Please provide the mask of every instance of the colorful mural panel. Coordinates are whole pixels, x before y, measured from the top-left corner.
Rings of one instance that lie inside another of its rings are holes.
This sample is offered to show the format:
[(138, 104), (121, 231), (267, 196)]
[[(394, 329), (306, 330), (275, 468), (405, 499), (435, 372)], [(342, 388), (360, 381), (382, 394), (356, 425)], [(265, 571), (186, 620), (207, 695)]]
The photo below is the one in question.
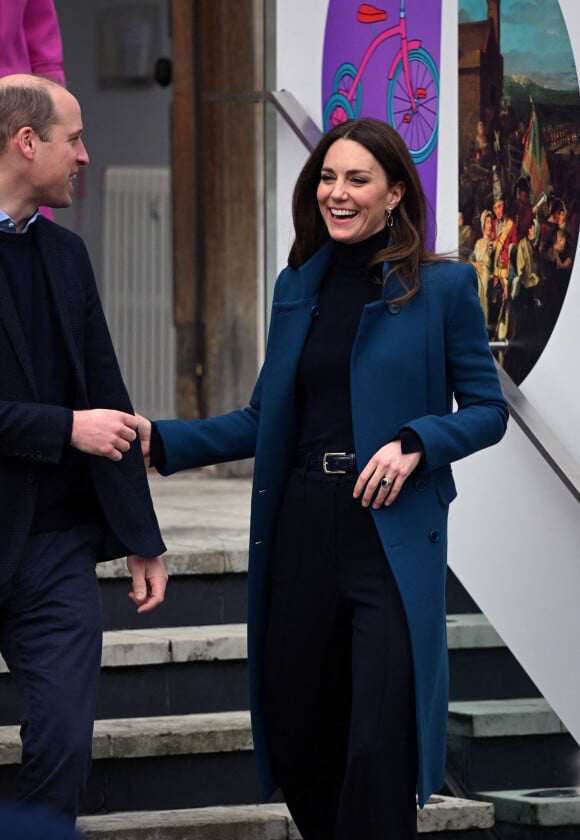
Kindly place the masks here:
[(478, 272), (481, 300), (494, 353), (517, 385), (527, 376), (540, 356), (557, 321), (570, 280), (580, 224), (580, 102), (577, 73), (568, 35), (558, 0), (459, 0), (458, 72), (460, 181), (459, 186), (459, 254), (473, 262)]
[(378, 6), (351, 0), (329, 0), (324, 44), (322, 89), (324, 130), (353, 117), (370, 116), (387, 121), (397, 129), (404, 139), (418, 168), (431, 207), (435, 212), (439, 105), (439, 77), (441, 14), (441, 0), (432, 0), (427, 4), (421, 0), (385, 0)]

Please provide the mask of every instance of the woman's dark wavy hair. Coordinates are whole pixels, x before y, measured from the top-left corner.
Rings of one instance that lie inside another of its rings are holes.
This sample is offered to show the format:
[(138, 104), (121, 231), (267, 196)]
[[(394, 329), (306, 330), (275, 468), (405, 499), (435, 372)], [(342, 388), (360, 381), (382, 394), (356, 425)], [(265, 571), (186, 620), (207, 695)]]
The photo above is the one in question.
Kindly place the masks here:
[(419, 268), (421, 264), (436, 262), (444, 259), (429, 250), (426, 244), (426, 198), (417, 170), (406, 145), (400, 135), (388, 124), (374, 118), (361, 118), (338, 124), (323, 136), (301, 171), (294, 189), (292, 204), (295, 239), (289, 254), (288, 262), (291, 267), (297, 268), (306, 262), (330, 237), (319, 209), (316, 194), (326, 153), (332, 144), (340, 139), (350, 139), (364, 146), (383, 167), (390, 185), (404, 181), (405, 192), (398, 206), (394, 209), (389, 246), (377, 252), (370, 261), (370, 269), (387, 261), (392, 264), (386, 278), (395, 271), (404, 292), (394, 301), (403, 302), (411, 298), (419, 289)]

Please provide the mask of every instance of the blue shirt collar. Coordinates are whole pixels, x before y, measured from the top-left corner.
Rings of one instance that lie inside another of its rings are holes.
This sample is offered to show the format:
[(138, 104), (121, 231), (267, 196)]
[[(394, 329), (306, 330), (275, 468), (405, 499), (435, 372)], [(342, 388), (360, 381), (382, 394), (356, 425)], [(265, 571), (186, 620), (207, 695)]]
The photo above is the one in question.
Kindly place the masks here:
[[(16, 222), (7, 215), (4, 211), (0, 209), (0, 231), (11, 233), (17, 233), (16, 228)], [(20, 233), (26, 233), (30, 226), (39, 216), (39, 211), (37, 210), (30, 219), (29, 219)]]

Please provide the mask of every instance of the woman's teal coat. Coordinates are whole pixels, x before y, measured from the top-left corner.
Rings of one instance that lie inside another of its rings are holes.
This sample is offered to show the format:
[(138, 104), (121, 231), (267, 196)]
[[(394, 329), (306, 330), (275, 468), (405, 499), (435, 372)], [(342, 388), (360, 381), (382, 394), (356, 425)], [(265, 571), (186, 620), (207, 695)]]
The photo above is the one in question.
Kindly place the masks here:
[[(448, 506), (456, 494), (450, 463), (498, 441), (506, 430), (507, 410), (490, 352), (473, 267), (447, 262), (422, 268), (420, 291), (404, 305), (387, 303), (401, 292), (396, 278), (389, 278), (384, 299), (364, 307), (351, 358), (352, 421), (359, 469), (404, 427), (414, 430), (424, 445), (424, 466), (409, 477), (394, 505), (371, 512), (401, 593), (409, 625), (414, 663), (418, 744), (418, 791), (420, 805), (443, 784), (448, 694), (448, 673), (445, 613), (445, 589)], [(262, 689), (264, 641), (268, 616), (268, 566), (277, 516), (289, 472), (296, 455), (295, 372), (312, 318), (317, 316), (318, 289), (328, 267), (332, 246), (329, 240), (300, 270), (284, 269), (276, 283), (265, 361), (248, 408), (210, 419), (195, 421), (157, 421), (167, 454), (163, 474), (197, 466), (255, 456), (250, 535), (248, 609), (248, 651), (254, 747), (263, 794), (267, 798), (276, 787), (270, 765), (264, 722)]]

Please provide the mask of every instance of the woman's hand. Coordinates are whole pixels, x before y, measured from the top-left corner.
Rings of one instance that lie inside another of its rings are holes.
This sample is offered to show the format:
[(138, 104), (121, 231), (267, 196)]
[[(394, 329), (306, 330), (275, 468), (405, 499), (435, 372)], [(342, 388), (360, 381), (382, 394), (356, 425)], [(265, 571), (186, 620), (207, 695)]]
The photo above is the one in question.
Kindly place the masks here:
[(421, 451), (405, 454), (401, 453), (401, 442), (397, 440), (385, 445), (374, 454), (360, 474), (354, 488), (353, 495), (355, 499), (362, 496), (361, 502), (363, 507), (371, 506), (377, 510), (382, 506), (389, 506), (394, 502), (407, 478), (417, 466), (422, 456)]
[(135, 417), (137, 421), (137, 430), (139, 435), (142, 453), (145, 458), (149, 457), (150, 451), (151, 427), (151, 421), (147, 418), (135, 412)]

